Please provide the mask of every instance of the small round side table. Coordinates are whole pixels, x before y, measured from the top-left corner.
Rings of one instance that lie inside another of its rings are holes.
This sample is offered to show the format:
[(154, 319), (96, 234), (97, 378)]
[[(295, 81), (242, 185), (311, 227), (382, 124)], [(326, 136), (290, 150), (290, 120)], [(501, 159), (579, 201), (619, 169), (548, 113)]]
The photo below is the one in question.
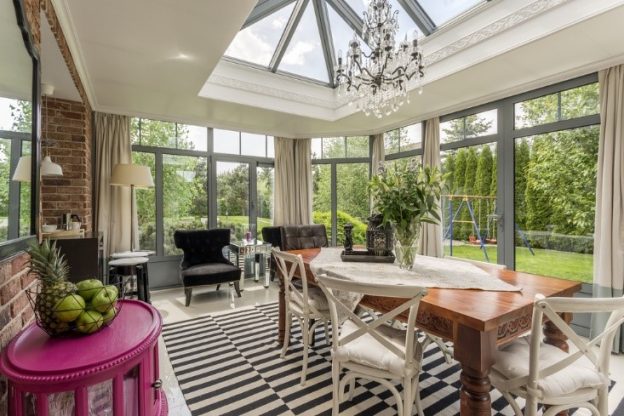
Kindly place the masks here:
[(35, 398), (35, 415), (40, 416), (57, 415), (49, 410), (56, 393), (73, 392), (74, 412), (75, 416), (88, 416), (90, 412), (90, 390), (95, 386), (107, 385), (110, 389), (97, 391), (100, 396), (104, 390), (106, 396), (103, 401), (109, 410), (99, 410), (115, 416), (137, 415), (142, 416), (166, 416), (168, 411), (166, 398), (159, 379), (158, 354), (158, 338), (161, 332), (162, 320), (157, 310), (144, 302), (124, 299), (119, 315), (110, 325), (91, 335), (52, 338), (35, 324), (31, 324), (13, 339), (0, 357), (0, 372), (9, 380), (9, 414), (13, 416), (23, 416), (25, 412), (25, 398), (29, 395)]
[[(138, 299), (150, 303), (149, 280), (147, 268), (149, 259), (146, 257), (134, 257), (118, 258), (108, 262), (109, 272), (109, 283), (117, 284), (122, 281), (124, 276), (136, 276), (136, 283), (137, 288), (136, 293)], [(126, 295), (135, 295), (134, 290), (130, 293), (126, 292)]]

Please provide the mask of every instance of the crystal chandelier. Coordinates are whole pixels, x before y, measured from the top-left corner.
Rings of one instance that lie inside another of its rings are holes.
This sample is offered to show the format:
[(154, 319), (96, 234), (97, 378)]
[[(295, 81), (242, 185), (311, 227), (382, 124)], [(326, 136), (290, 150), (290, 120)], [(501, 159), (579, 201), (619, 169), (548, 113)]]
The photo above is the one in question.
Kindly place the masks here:
[(407, 100), (409, 104), (408, 82), (414, 78), (422, 94), (421, 84), (424, 73), (421, 50), (415, 35), (409, 43), (407, 37), (396, 47), (396, 35), (399, 28), (398, 19), (398, 11), (393, 12), (388, 0), (371, 0), (367, 11), (363, 13), (364, 23), (362, 37), (371, 48), (370, 54), (363, 53), (357, 35), (350, 41), (345, 64), (342, 58), (342, 52), (338, 52), (338, 64), (336, 68), (336, 81), (339, 96), (346, 97), (350, 105), (356, 104), (358, 109), (367, 115), (373, 114), (379, 118), (397, 111)]

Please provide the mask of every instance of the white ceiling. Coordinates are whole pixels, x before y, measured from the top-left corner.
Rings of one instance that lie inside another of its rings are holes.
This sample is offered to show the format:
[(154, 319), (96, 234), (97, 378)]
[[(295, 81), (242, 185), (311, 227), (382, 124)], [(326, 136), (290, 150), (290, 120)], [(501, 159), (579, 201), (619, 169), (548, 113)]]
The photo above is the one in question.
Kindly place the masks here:
[(412, 102), (397, 113), (381, 120), (354, 113), (353, 107), (344, 106), (328, 88), (219, 60), (255, 4), (255, 0), (206, 1), (202, 0), (110, 0), (106, 2), (89, 2), (82, 0), (52, 0), (95, 109), (101, 111), (143, 116), (232, 129), (294, 137), (306, 137), (339, 134), (368, 134), (485, 102), (624, 62), (624, 0), (494, 0), (481, 10), (429, 37), (424, 47), (425, 57), (432, 61), (427, 70), (428, 83), (422, 95), (412, 94)]

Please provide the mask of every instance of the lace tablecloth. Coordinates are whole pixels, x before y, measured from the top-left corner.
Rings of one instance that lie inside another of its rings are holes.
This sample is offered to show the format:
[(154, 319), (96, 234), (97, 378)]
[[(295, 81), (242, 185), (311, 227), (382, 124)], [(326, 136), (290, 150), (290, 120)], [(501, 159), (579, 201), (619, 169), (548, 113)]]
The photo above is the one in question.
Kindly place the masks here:
[(349, 280), (367, 283), (377, 283), (401, 285), (410, 284), (428, 288), (471, 289), (491, 291), (503, 291), (508, 292), (521, 291), (521, 288), (508, 284), (473, 264), (467, 262), (445, 258), (437, 258), (417, 255), (414, 268), (410, 271), (399, 268), (397, 264), (375, 263), (343, 262), (339, 256), (343, 249), (339, 247), (331, 248), (322, 248), (319, 254), (310, 262), (310, 268), (315, 275), (324, 274)]

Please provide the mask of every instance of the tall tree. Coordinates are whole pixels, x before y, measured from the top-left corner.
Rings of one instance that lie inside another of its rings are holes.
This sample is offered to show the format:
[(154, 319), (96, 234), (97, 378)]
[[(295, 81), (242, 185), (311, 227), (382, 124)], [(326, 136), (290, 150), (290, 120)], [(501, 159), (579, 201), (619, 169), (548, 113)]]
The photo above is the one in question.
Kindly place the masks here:
[(527, 140), (523, 139), (516, 145), (514, 173), (515, 177), (515, 219), (517, 226), (521, 229), (526, 229), (526, 219), (527, 221), (526, 205), (527, 171), (530, 159), (530, 148)]
[(487, 229), (488, 221), (488, 216), (490, 213), (491, 206), (490, 201), (487, 197), (489, 197), (491, 186), (493, 163), (493, 156), (489, 145), (484, 145), (481, 149), (478, 160), (475, 183), (475, 195), (482, 198), (475, 199), (474, 203), (475, 207), (478, 225), (482, 235), (485, 236), (485, 230)]
[[(478, 160), (478, 155), (476, 149), (473, 147), (469, 147), (467, 153), (466, 160), (466, 164), (463, 189), (464, 193), (467, 197), (467, 202), (471, 203), (474, 210), (475, 200), (470, 196), (474, 196), (476, 189), (475, 190), (476, 171)], [(466, 239), (469, 235), (474, 234), (474, 229), (471, 216), (466, 203), (465, 206), (462, 210), (461, 220), (467, 222), (462, 224), (462, 238)]]

